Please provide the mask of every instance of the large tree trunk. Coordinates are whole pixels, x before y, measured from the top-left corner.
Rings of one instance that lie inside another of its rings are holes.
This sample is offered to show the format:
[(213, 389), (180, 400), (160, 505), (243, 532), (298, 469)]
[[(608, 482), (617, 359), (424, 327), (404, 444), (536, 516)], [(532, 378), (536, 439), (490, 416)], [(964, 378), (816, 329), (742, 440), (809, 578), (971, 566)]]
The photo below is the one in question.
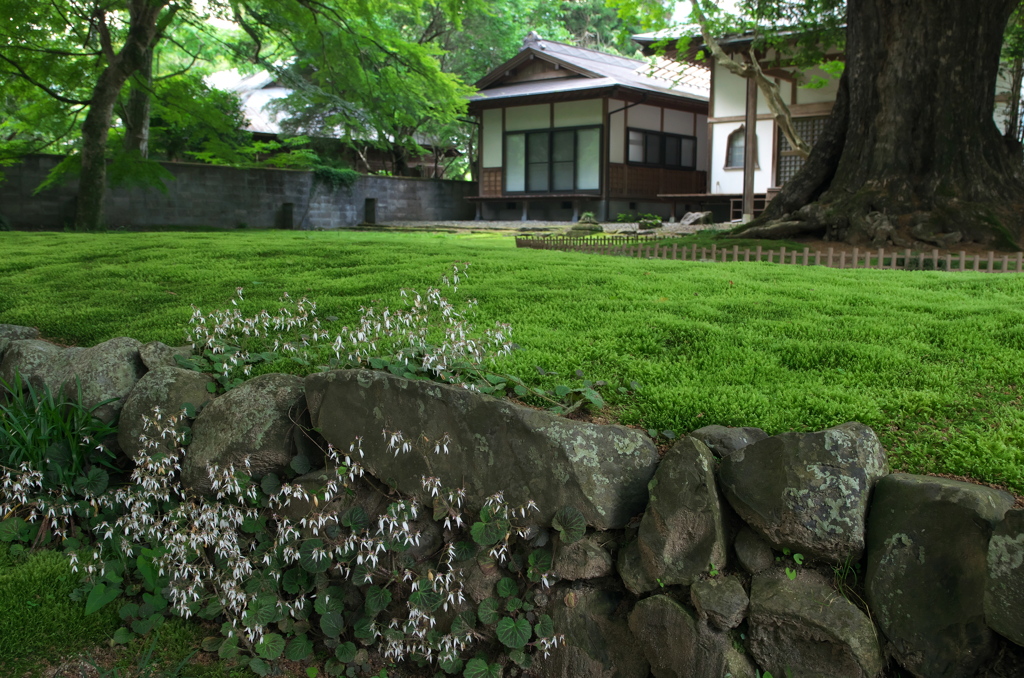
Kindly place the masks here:
[(150, 127), (152, 81), (153, 49), (149, 48), (145, 53), (143, 63), (130, 80), (130, 89), (124, 117), (125, 128), (124, 147), (127, 152), (137, 152), (141, 158), (148, 158), (148, 146)]
[(82, 127), (81, 165), (74, 231), (97, 231), (102, 223), (106, 183), (106, 147), (114, 108), (125, 82), (146, 63), (146, 52), (151, 49), (159, 32), (158, 19), (161, 10), (170, 0), (131, 0), (129, 4), (130, 22), (125, 41), (119, 52), (114, 53), (103, 14), (98, 16), (104, 54), (107, 64), (97, 81), (90, 100), (89, 110)]
[(948, 246), (962, 240), (1018, 248), (1024, 241), (1024, 175), (1019, 145), (1008, 142), (999, 132), (993, 120), (995, 87), (1004, 28), (1019, 0), (900, 0), (850, 0), (848, 4), (847, 65), (831, 121), (801, 172), (796, 175), (745, 235), (779, 236), (816, 232), (830, 239), (858, 244), (911, 246), (927, 244)]

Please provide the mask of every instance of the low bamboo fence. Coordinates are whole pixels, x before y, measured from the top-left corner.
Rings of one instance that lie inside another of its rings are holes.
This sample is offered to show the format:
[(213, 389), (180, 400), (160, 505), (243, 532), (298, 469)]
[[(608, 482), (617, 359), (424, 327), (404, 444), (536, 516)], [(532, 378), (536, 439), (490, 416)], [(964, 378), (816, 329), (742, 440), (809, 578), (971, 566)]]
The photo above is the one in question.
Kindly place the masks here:
[(727, 247), (719, 248), (716, 244), (710, 247), (686, 246), (679, 243), (667, 243), (663, 237), (651, 236), (580, 237), (564, 236), (521, 236), (516, 238), (516, 247), (621, 256), (636, 258), (702, 262), (757, 262), (850, 269), (868, 269), (997, 272), (1021, 272), (1024, 268), (1024, 251), (1011, 254), (993, 251), (969, 255), (965, 252), (941, 254), (938, 249), (919, 251), (878, 248), (866, 249), (854, 248), (851, 254), (845, 250), (837, 252), (831, 247), (824, 251), (797, 250), (781, 247), (777, 249)]

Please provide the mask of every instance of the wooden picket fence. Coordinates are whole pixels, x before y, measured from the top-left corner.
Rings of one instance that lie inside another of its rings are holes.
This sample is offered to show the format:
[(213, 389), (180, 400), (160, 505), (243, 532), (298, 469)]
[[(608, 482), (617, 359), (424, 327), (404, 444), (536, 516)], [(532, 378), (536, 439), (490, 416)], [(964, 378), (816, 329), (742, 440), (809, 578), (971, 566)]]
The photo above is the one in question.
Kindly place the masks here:
[(807, 266), (811, 265), (845, 269), (881, 269), (998, 272), (1021, 272), (1024, 268), (1024, 251), (1012, 254), (990, 251), (984, 254), (969, 255), (965, 252), (940, 254), (938, 250), (925, 251), (873, 249), (854, 248), (852, 253), (836, 252), (830, 247), (826, 251), (792, 250), (782, 247), (777, 250), (765, 249), (761, 246), (741, 249), (737, 246), (720, 248), (713, 244), (710, 248), (667, 243), (662, 236), (608, 236), (586, 237), (558, 236), (518, 236), (516, 240), (516, 247), (578, 252), (648, 259), (711, 262), (765, 262)]

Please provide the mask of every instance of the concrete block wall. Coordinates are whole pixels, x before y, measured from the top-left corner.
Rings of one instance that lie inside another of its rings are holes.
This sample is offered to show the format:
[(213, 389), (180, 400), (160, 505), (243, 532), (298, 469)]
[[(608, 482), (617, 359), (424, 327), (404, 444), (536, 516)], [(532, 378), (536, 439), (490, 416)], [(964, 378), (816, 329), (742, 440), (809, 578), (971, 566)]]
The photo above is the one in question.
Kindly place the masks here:
[[(106, 198), (105, 221), (111, 228), (172, 225), (232, 228), (277, 228), (287, 225), (287, 205), (291, 205), (291, 227), (305, 229), (336, 229), (354, 226), (365, 220), (367, 199), (375, 200), (376, 221), (383, 224), (390, 220), (458, 220), (474, 218), (474, 207), (464, 197), (476, 194), (476, 183), (469, 182), (364, 176), (351, 187), (336, 190), (314, 182), (313, 172), (275, 169), (246, 169), (182, 163), (161, 163), (175, 178), (166, 182), (166, 192), (155, 188), (121, 187), (109, 190)], [(14, 228), (60, 229), (74, 221), (77, 180), (33, 195), (34, 191), (62, 158), (48, 154), (26, 157), (20, 164), (0, 169), (0, 215)]]

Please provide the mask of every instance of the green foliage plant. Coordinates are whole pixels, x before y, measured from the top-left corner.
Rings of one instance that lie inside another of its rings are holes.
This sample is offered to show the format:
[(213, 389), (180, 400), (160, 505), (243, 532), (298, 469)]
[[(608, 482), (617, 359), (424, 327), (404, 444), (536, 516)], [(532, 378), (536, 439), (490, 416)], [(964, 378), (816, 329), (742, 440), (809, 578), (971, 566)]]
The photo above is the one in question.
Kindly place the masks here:
[(46, 487), (70, 486), (91, 473), (93, 478), (106, 477), (106, 470), (116, 470), (114, 453), (103, 445), (103, 439), (116, 432), (116, 426), (104, 422), (94, 416), (95, 410), (112, 401), (105, 401), (92, 407), (85, 406), (82, 401), (81, 383), (76, 383), (76, 397), (55, 396), (47, 386), (35, 386), (16, 371), (10, 384), (0, 380), (0, 469), (16, 469), (25, 465), (42, 474)]
[[(130, 483), (87, 499), (42, 493), (39, 473), (7, 471), (0, 499), (33, 506), (34, 516), (52, 515), (62, 522), (63, 546), (74, 569), (86, 577), (74, 596), (85, 603), (85, 615), (100, 613), (117, 600), (130, 599), (117, 610), (123, 624), (114, 635), (114, 643), (126, 643), (162, 627), (167, 616), (198, 617), (221, 624), (221, 636), (204, 641), (203, 646), (226, 660), (237, 660), (259, 675), (268, 675), (281, 657), (300, 662), (319, 646), (334, 654), (324, 667), (330, 676), (362, 663), (355, 643), (376, 648), (385, 660), (435, 664), (449, 672), (463, 669), (465, 652), (479, 640), (493, 637), (520, 666), (530, 664), (530, 651), (546, 654), (560, 642), (545, 614), (528, 622), (533, 607), (510, 571), (493, 606), (494, 618), (477, 619), (465, 604), (457, 561), (472, 556), (471, 542), (487, 546), (493, 568), (512, 568), (519, 562), (528, 564), (524, 579), (527, 587), (551, 585), (551, 557), (546, 551), (526, 548), (524, 539), (537, 529), (524, 522), (536, 509), (532, 502), (520, 507), (509, 506), (499, 493), (488, 500), (476, 521), (465, 520), (462, 504), (464, 490), (446, 488), (437, 478), (423, 478), (423, 490), (433, 501), (433, 514), (453, 535), (433, 560), (418, 564), (405, 553), (421, 540), (415, 524), (424, 507), (414, 499), (396, 498), (376, 517), (343, 501), (363, 474), (359, 439), (343, 455), (328, 447), (325, 488), (315, 494), (286, 478), (268, 475), (256, 484), (245, 467), (209, 468), (215, 498), (193, 497), (181, 486), (178, 475), (184, 449), (180, 417), (155, 412), (149, 417)], [(398, 432), (388, 432), (390, 449), (397, 453), (445, 454), (446, 440), (407, 439)], [(303, 518), (289, 518), (284, 509), (298, 500), (312, 508)], [(448, 631), (437, 629), (439, 610), (460, 613)], [(166, 440), (176, 442), (170, 452)]]

